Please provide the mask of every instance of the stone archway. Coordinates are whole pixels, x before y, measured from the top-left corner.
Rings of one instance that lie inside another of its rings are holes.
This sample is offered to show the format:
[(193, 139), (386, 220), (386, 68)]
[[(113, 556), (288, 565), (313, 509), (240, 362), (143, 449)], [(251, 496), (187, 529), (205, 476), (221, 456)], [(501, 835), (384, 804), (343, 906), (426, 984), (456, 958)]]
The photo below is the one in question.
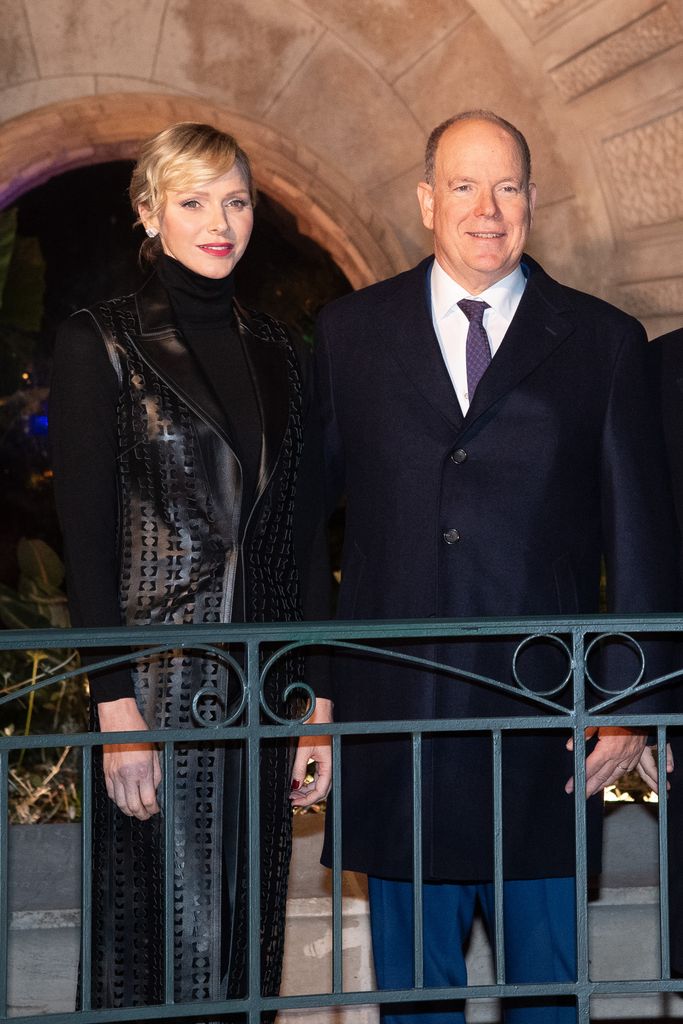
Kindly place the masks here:
[(57, 174), (76, 167), (119, 159), (134, 159), (140, 142), (167, 125), (182, 120), (207, 121), (235, 134), (251, 157), (257, 187), (281, 203), (296, 219), (299, 229), (328, 252), (356, 289), (406, 268), (406, 256), (395, 235), (349, 182), (299, 144), (295, 144), (271, 128), (204, 101), (180, 96), (150, 93), (121, 93), (88, 97), (53, 104), (19, 116), (3, 126), (0, 192), (0, 209), (5, 207), (20, 195)]

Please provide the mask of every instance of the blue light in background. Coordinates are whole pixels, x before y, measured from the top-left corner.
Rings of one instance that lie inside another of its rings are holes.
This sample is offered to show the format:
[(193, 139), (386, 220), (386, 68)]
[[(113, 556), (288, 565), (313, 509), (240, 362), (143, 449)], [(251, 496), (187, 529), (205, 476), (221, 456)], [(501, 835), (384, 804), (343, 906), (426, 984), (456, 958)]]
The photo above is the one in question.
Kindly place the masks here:
[(33, 436), (42, 436), (47, 434), (48, 430), (48, 418), (46, 414), (43, 413), (39, 414), (34, 414), (29, 417), (29, 433)]

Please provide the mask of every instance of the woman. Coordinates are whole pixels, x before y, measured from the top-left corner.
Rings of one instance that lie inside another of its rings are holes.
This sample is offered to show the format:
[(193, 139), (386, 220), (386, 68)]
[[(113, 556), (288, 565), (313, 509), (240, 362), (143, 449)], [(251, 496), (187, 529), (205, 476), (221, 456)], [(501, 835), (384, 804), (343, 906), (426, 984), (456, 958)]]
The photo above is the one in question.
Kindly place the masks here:
[[(145, 143), (129, 186), (132, 205), (147, 233), (142, 256), (153, 261), (155, 272), (139, 292), (76, 313), (60, 328), (55, 354), (50, 412), (57, 506), (64, 535), (72, 622), (82, 626), (126, 624), (299, 620), (325, 571), (316, 487), (317, 440), (303, 364), (281, 324), (264, 315), (245, 311), (234, 300), (233, 271), (249, 242), (253, 221), (253, 189), (248, 158), (231, 136), (204, 124), (178, 123)], [(213, 1000), (244, 993), (247, 968), (242, 752), (236, 743), (174, 748), (174, 984), (176, 1001)], [(144, 743), (105, 747), (95, 771), (92, 985), (94, 1007), (145, 1005), (163, 1001), (163, 822), (157, 795), (161, 774), (157, 750)], [(212, 707), (234, 703), (226, 668), (211, 657), (174, 652), (91, 678), (95, 726), (106, 732), (192, 725), (192, 699), (201, 689)], [(287, 873), (291, 841), (289, 808), (290, 746), (278, 741), (261, 745), (261, 927), (263, 993), (277, 994), (281, 967)], [(283, 689), (300, 669), (291, 660), (274, 672), (265, 689), (270, 706), (284, 714)]]

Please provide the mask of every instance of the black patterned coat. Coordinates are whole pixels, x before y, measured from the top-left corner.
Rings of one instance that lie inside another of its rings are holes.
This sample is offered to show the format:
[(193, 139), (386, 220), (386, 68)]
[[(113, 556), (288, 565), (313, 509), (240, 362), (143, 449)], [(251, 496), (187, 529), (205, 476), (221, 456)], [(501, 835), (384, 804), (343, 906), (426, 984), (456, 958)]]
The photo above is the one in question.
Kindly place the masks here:
[[(231, 621), (236, 594), (242, 605), (233, 616), (240, 621), (296, 621), (302, 617), (301, 577), (308, 580), (311, 553), (315, 548), (315, 431), (310, 429), (302, 480), (300, 472), (305, 432), (311, 420), (302, 364), (281, 324), (235, 306), (236, 323), (253, 381), (262, 427), (261, 456), (255, 495), (246, 508), (242, 497), (240, 463), (220, 410), (173, 319), (167, 295), (155, 276), (139, 292), (78, 313), (62, 330), (53, 383), (55, 410), (61, 410), (69, 373), (78, 373), (77, 359), (69, 348), (69, 331), (90, 334), (92, 345), (104, 346), (118, 379), (116, 476), (120, 614), (122, 624), (170, 623), (187, 625)], [(174, 984), (176, 1001), (215, 999), (243, 993), (246, 967), (246, 912), (242, 796), (243, 756), (233, 743), (174, 748)], [(144, 823), (125, 817), (105, 795), (100, 761), (95, 768), (93, 967), (93, 1006), (147, 1005), (163, 1000), (163, 815)], [(277, 993), (281, 966), (287, 876), (291, 839), (288, 799), (291, 751), (287, 743), (269, 742), (261, 747), (261, 937), (263, 992)], [(211, 658), (172, 652), (134, 665), (135, 698), (151, 728), (190, 726), (192, 697), (199, 691), (217, 691), (227, 706), (233, 698), (226, 668)], [(51, 425), (67, 566), (87, 527), (64, 513), (64, 490), (68, 488), (68, 454), (59, 451), (60, 411)], [(271, 706), (283, 713), (281, 693), (295, 667), (290, 661), (269, 679), (265, 692)], [(82, 606), (98, 581), (74, 580), (70, 572), (70, 583)], [(302, 493), (309, 499), (305, 523), (293, 521)], [(89, 626), (87, 609), (80, 607), (76, 617)]]

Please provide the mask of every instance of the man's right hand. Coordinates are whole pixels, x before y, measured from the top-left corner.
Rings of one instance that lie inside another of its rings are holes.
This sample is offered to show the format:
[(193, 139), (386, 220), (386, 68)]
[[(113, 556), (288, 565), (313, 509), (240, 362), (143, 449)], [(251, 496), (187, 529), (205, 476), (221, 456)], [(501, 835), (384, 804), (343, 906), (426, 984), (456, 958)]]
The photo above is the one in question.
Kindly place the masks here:
[[(103, 764), (107, 793), (124, 814), (144, 821), (160, 811), (156, 796), (156, 790), (161, 780), (161, 770), (158, 753), (152, 743), (104, 744)], [(99, 703), (98, 711), (101, 732), (148, 731), (148, 727), (139, 710), (134, 698), (123, 698), (118, 700)]]

